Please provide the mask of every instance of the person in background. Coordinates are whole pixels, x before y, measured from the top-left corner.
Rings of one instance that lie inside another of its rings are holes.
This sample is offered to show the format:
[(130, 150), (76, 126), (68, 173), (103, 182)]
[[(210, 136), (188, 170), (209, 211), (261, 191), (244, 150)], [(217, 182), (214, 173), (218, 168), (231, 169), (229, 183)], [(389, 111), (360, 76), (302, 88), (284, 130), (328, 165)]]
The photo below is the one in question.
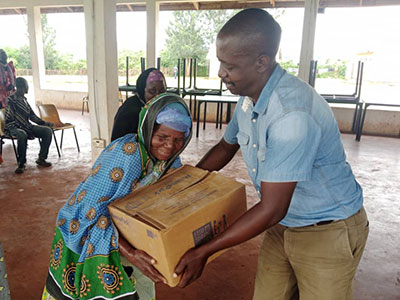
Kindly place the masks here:
[(326, 300), (353, 299), (352, 282), (367, 240), (369, 225), (363, 205), (362, 189), (356, 180), (346, 158), (337, 122), (327, 102), (311, 87), (306, 83), (282, 69), (275, 59), (279, 46), (281, 31), (279, 24), (265, 10), (252, 8), (240, 12), (231, 18), (222, 28), (216, 38), (217, 56), (220, 62), (219, 75), (231, 93), (242, 96), (236, 106), (232, 119), (228, 125), (223, 138), (200, 161), (197, 166), (210, 171), (219, 170), (225, 166), (240, 149), (251, 179), (261, 200), (244, 214), (224, 232), (204, 245), (189, 250), (181, 259), (175, 270), (176, 275), (182, 275), (179, 286), (184, 287), (200, 276), (208, 257), (219, 250), (234, 246), (265, 232), (259, 255), (253, 300), (322, 299)]
[(10, 94), (15, 91), (15, 86), (16, 74), (13, 62), (11, 61), (7, 62), (8, 57), (6, 53), (3, 49), (0, 49), (0, 108), (6, 108), (7, 100)]
[(156, 96), (166, 91), (166, 81), (162, 72), (154, 68), (149, 68), (141, 73), (137, 80), (136, 85), (137, 92), (134, 96), (127, 98), (125, 102), (120, 106), (114, 118), (114, 122), (111, 137), (111, 141), (112, 141), (129, 133), (137, 133), (139, 116), (140, 111), (145, 104), (146, 103)]
[[(52, 132), (51, 127), (54, 125), (41, 119), (36, 115), (27, 101), (25, 94), (27, 94), (29, 88), (28, 83), (23, 77), (18, 77), (16, 80), (16, 92), (9, 97), (5, 113), (5, 131), (8, 135), (15, 136), (17, 139), (18, 144), (17, 148), (18, 156), (18, 166), (14, 173), (20, 174), (24, 172), (26, 161), (27, 139), (39, 138), (40, 144), (40, 150), (36, 165), (43, 167), (50, 167), (51, 163), (46, 161), (49, 149), (52, 139)], [(30, 121), (31, 121), (39, 125), (31, 125)]]
[(154, 282), (165, 282), (165, 278), (154, 268), (155, 260), (145, 252), (134, 248), (119, 234), (113, 223), (107, 207), (112, 202), (127, 195), (136, 189), (153, 184), (170, 170), (182, 166), (179, 155), (186, 147), (191, 139), (192, 125), (189, 109), (183, 100), (175, 94), (164, 93), (156, 97), (143, 108), (140, 114), (138, 134), (127, 134), (110, 143), (102, 152), (94, 164), (90, 175), (82, 182), (68, 199), (58, 214), (50, 258), (49, 271), (42, 300), (91, 299), (152, 300), (155, 296)]

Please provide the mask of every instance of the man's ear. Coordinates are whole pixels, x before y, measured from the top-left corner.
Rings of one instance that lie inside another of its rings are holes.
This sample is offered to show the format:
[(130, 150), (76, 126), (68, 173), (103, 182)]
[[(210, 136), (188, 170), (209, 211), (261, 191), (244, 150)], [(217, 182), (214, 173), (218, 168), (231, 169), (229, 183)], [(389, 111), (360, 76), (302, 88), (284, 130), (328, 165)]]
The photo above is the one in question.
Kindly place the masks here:
[(257, 59), (256, 65), (257, 67), (257, 71), (260, 73), (265, 73), (269, 68), (271, 62), (271, 58), (269, 56), (265, 55), (260, 55)]

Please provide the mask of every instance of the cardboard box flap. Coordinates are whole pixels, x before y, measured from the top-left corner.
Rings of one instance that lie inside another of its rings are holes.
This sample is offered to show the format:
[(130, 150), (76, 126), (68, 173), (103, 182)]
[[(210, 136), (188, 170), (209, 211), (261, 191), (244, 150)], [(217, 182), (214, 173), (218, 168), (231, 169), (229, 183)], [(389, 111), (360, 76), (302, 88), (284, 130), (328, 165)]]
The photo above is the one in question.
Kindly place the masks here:
[[(167, 174), (159, 181), (149, 186), (137, 190), (123, 198), (114, 202), (110, 205), (115, 207), (123, 211), (129, 215), (134, 216), (139, 212), (150, 206), (155, 202), (170, 198), (184, 189), (193, 185), (200, 181), (210, 173), (207, 171), (187, 165), (184, 166)], [(141, 216), (146, 220), (145, 216)], [(152, 217), (148, 221), (152, 220)]]
[(176, 223), (188, 218), (195, 213), (218, 199), (226, 197), (231, 193), (243, 187), (243, 185), (231, 179), (221, 176), (214, 172), (196, 184), (196, 185), (180, 191), (171, 197), (148, 206), (140, 212), (140, 215), (143, 219), (156, 221), (155, 223), (160, 224), (167, 229), (175, 225)]

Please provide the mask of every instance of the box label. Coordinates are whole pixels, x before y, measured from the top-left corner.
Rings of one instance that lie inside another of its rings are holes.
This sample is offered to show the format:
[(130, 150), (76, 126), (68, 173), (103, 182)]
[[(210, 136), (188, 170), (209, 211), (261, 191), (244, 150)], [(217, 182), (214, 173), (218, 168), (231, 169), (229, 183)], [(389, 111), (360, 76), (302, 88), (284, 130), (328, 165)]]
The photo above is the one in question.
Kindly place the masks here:
[(221, 220), (214, 220), (211, 222), (209, 222), (202, 226), (196, 229), (192, 232), (194, 241), (195, 247), (197, 247), (209, 241), (224, 231), (227, 227), (226, 215), (224, 213)]
[(153, 232), (147, 229), (146, 230), (147, 236), (153, 239), (157, 237)]
[(213, 231), (212, 227), (211, 222), (208, 222), (208, 223), (193, 231), (193, 236), (195, 247), (197, 247), (209, 241), (213, 238)]

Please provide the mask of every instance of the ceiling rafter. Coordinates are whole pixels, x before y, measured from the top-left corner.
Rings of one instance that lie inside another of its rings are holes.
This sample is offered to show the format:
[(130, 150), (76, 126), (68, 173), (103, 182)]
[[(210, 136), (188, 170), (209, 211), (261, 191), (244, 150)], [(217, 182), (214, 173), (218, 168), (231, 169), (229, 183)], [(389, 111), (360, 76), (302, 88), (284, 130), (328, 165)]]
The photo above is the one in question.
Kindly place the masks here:
[[(186, 0), (160, 0), (160, 11), (193, 10), (233, 9), (242, 9), (251, 7), (264, 8), (281, 8), (304, 7), (304, 0), (204, 0), (200, 1)], [(319, 7), (322, 9), (334, 7), (370, 7), (394, 5), (400, 5), (400, 0), (320, 0)], [(62, 13), (83, 12), (83, 6), (74, 4), (69, 5), (47, 6), (41, 6), (41, 13)], [(146, 11), (146, 6), (144, 1), (142, 2), (134, 0), (126, 0), (126, 2), (117, 3), (116, 11), (123, 11), (127, 12), (132, 11)], [(26, 8), (21, 6), (17, 7), (1, 7), (1, 0), (0, 2), (0, 15), (26, 14)]]

